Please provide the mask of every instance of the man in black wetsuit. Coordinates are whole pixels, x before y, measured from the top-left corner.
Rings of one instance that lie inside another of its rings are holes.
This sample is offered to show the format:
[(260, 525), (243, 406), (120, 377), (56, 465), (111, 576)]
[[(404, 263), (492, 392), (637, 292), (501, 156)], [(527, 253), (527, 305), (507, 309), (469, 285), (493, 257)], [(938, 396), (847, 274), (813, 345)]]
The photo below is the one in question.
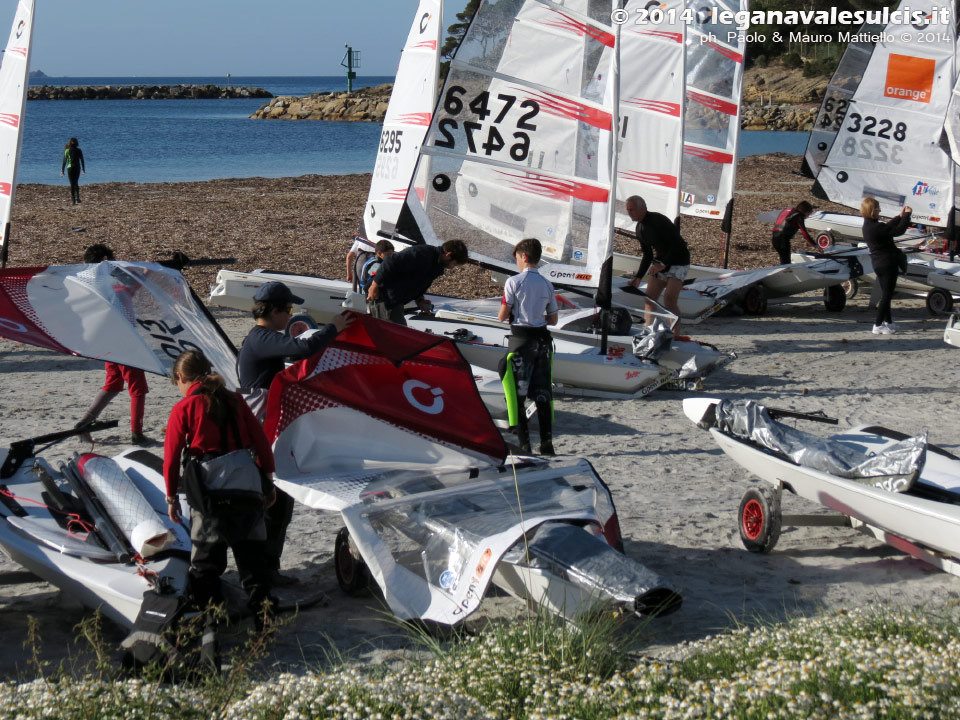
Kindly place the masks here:
[[(302, 304), (304, 299), (294, 295), (286, 285), (280, 282), (268, 282), (259, 288), (254, 298), (255, 304), (252, 311), (256, 324), (244, 340), (238, 355), (238, 372), (244, 396), (259, 396), (265, 407), (265, 394), (276, 375), (283, 370), (286, 358), (305, 358), (321, 350), (333, 340), (339, 332), (352, 323), (352, 318), (345, 313), (335, 316), (332, 322), (310, 337), (303, 339), (290, 337), (284, 332), (291, 317), (292, 306)], [(280, 562), (287, 528), (292, 518), (294, 501), (290, 496), (278, 488), (276, 501), (265, 513), (268, 565), (271, 571), (273, 585), (289, 584), (291, 580), (279, 574)], [(256, 414), (257, 404), (249, 401)]]
[(371, 282), (367, 295), (368, 311), (372, 316), (406, 326), (403, 309), (408, 302), (415, 301), (419, 310), (428, 311), (431, 304), (423, 297), (433, 281), (447, 270), (465, 263), (469, 257), (466, 245), (460, 240), (449, 240), (440, 247), (425, 245), (413, 246), (385, 257), (376, 278)]
[[(689, 250), (676, 225), (663, 214), (648, 211), (644, 200), (639, 196), (632, 196), (626, 200), (626, 210), (631, 219), (637, 222), (636, 235), (642, 250), (642, 260), (635, 276), (629, 284), (635, 288), (639, 286), (644, 275), (648, 270), (646, 294), (655, 303), (664, 291), (663, 306), (678, 317), (680, 313), (678, 305), (679, 292), (688, 273), (691, 260)], [(655, 307), (650, 303), (646, 303), (646, 324), (652, 324)]]

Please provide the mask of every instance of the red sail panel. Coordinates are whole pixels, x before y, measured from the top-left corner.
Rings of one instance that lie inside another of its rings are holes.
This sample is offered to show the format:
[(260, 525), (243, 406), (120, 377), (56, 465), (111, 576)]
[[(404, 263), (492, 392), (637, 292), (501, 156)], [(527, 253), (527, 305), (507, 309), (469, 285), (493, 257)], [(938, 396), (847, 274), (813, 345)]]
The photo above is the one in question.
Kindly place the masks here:
[(478, 453), (502, 462), (507, 452), (505, 443), (494, 425), (478, 393), (470, 367), (451, 340), (358, 314), (353, 325), (345, 330), (323, 351), (292, 366), (278, 375), (270, 388), (265, 427), (268, 437), (273, 439), (298, 417), (324, 405), (335, 404), (347, 406), (380, 420), (450, 445)]
[(26, 291), (27, 284), (32, 277), (46, 270), (46, 266), (6, 269), (0, 271), (0, 336), (11, 340), (45, 348), (65, 354), (76, 354), (52, 338), (29, 302)]

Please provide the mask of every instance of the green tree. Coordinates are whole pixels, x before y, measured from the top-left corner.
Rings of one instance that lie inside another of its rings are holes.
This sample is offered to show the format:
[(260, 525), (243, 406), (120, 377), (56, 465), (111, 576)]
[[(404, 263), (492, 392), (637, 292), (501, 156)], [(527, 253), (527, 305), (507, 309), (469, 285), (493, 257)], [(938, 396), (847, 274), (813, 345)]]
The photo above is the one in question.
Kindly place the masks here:
[(467, 4), (462, 12), (456, 14), (456, 18), (457, 22), (449, 26), (447, 30), (449, 34), (444, 43), (441, 49), (441, 57), (447, 66), (453, 57), (468, 27), (480, 4), (480, 0), (468, 0)]

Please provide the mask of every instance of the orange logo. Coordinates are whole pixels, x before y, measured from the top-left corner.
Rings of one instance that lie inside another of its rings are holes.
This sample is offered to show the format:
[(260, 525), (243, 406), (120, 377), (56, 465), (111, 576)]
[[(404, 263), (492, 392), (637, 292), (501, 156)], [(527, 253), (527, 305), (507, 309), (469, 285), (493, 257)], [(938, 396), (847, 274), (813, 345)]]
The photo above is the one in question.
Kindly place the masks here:
[(933, 82), (935, 74), (935, 60), (931, 59), (895, 54), (891, 54), (888, 59), (887, 71), (884, 92), (885, 97), (904, 99), (924, 103), (929, 103), (931, 99)]

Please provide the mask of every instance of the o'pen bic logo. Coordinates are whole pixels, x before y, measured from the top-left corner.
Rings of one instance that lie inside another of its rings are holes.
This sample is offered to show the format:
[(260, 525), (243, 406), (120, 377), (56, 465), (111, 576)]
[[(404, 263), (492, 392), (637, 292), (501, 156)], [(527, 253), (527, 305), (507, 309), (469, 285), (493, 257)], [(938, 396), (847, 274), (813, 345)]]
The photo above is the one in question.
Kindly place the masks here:
[[(442, 388), (434, 388), (420, 380), (410, 379), (403, 384), (402, 388), (404, 396), (411, 405), (418, 410), (431, 415), (436, 415), (442, 412), (444, 407), (443, 392)], [(434, 397), (433, 402), (429, 405), (420, 402), (414, 395), (414, 390), (429, 390)]]

